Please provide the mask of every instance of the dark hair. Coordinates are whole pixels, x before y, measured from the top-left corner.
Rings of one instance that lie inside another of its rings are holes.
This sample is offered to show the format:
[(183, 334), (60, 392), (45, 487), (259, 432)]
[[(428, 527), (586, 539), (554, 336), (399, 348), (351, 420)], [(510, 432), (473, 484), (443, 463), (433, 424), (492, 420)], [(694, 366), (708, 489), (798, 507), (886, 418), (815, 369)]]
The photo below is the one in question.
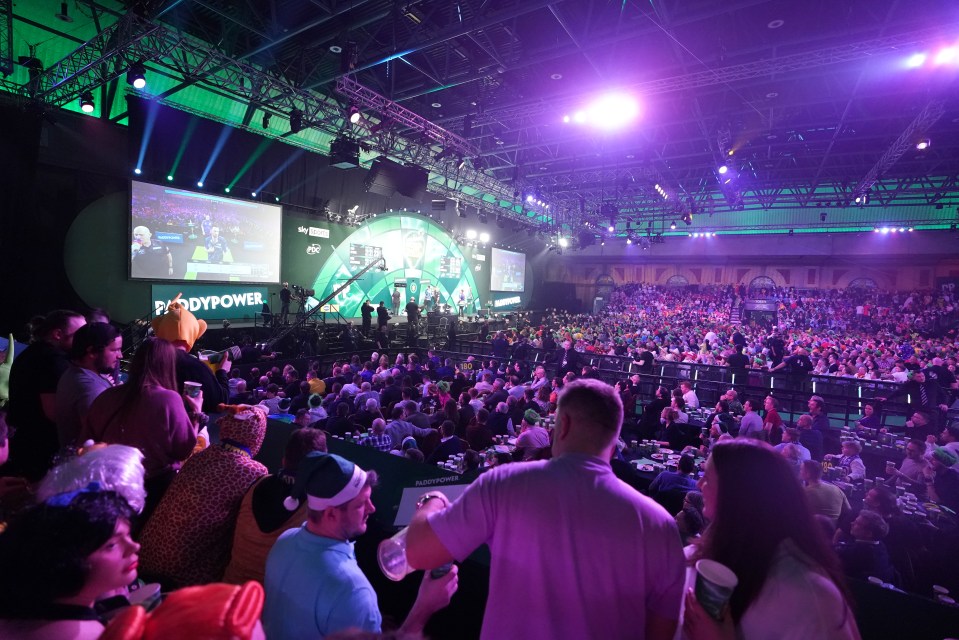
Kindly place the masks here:
[(449, 420), (444, 420), (441, 425), (440, 429), (444, 437), (449, 437), (455, 434), (456, 425), (453, 421)]
[(717, 406), (718, 405), (721, 412), (725, 413), (729, 412), (730, 409), (728, 400), (722, 399), (717, 402)]
[(7, 413), (5, 409), (0, 409), (0, 447), (6, 445), (9, 433), (9, 426), (7, 422)]
[(715, 560), (729, 567), (740, 578), (730, 602), (733, 619), (738, 622), (748, 607), (759, 595), (782, 543), (788, 540), (831, 579), (844, 596), (846, 603), (850, 601), (837, 557), (814, 519), (804, 491), (788, 462), (767, 444), (751, 440), (733, 440), (716, 443), (710, 456), (717, 494), (713, 520), (707, 530), (698, 556)]
[(678, 468), (681, 473), (688, 474), (694, 470), (695, 466), (694, 457), (689, 455), (682, 455), (679, 460), (678, 464)]
[(48, 312), (45, 316), (38, 316), (31, 321), (32, 327), (32, 332), (34, 339), (41, 339), (45, 338), (55, 331), (66, 329), (71, 318), (83, 318), (83, 315), (74, 311), (61, 309)]
[(301, 461), (310, 453), (316, 451), (328, 452), (326, 435), (322, 430), (309, 427), (303, 427), (292, 431), (284, 452), (284, 469), (289, 472), (295, 472)]
[(955, 440), (959, 441), (959, 425), (948, 425), (945, 429)]
[(467, 471), (478, 469), (482, 461), (482, 458), (478, 452), (468, 448), (464, 453), (464, 463)]
[(407, 448), (403, 453), (406, 458), (415, 462), (425, 462), (425, 457), (422, 451), (416, 448)]
[(77, 494), (67, 506), (53, 506), (45, 503), (29, 508), (18, 515), (0, 537), (0, 608), (0, 617), (26, 618), (41, 617), (54, 600), (75, 595), (81, 591), (88, 578), (89, 567), (86, 560), (115, 534), (118, 521), (131, 519), (133, 511), (123, 498), (114, 492), (86, 492)]
[(112, 325), (101, 322), (87, 323), (76, 331), (68, 357), (72, 360), (77, 360), (86, 355), (87, 350), (91, 348), (95, 351), (101, 351), (112, 344), (119, 335), (119, 331)]

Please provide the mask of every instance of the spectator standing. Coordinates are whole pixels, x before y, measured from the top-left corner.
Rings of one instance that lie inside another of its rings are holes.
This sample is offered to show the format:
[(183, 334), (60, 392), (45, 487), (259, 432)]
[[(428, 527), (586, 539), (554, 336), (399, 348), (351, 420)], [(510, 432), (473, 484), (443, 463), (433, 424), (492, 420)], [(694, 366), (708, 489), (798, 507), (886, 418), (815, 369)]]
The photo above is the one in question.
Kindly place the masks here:
[[(618, 638), (671, 638), (675, 630), (683, 579), (683, 561), (674, 520), (664, 510), (615, 477), (609, 464), (622, 424), (623, 411), (619, 397), (610, 386), (595, 380), (580, 380), (566, 385), (559, 400), (552, 460), (500, 466), (480, 476), (452, 506), (439, 492), (426, 493), (421, 500), (422, 508), (414, 514), (407, 538), (407, 553), (411, 567), (432, 568), (469, 555), (478, 545), (489, 543), (492, 559), (489, 594), (481, 637)], [(523, 538), (525, 550), (520, 566), (513, 550), (517, 535)], [(504, 616), (503, 612), (524, 601), (524, 615)], [(622, 608), (622, 601), (640, 603), (639, 607)], [(521, 570), (524, 580), (516, 580), (516, 572)]]

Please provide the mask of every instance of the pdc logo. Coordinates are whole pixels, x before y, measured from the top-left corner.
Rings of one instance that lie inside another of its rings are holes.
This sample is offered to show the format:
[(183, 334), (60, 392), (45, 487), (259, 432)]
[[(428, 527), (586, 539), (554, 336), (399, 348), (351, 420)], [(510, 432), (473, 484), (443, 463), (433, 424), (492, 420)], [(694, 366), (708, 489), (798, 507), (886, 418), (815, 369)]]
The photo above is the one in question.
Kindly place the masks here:
[(314, 243), (306, 247), (306, 251), (307, 255), (318, 255), (321, 251), (321, 245)]

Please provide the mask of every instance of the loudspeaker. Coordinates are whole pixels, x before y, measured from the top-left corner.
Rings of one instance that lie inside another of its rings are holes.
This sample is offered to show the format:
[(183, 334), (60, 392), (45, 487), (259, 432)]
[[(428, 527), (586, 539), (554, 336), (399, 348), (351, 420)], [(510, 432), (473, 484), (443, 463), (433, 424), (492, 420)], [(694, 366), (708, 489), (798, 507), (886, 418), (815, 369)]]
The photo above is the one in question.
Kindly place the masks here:
[(374, 160), (365, 181), (367, 191), (373, 193), (386, 196), (391, 196), (397, 193), (410, 198), (419, 200), (426, 196), (428, 180), (428, 172), (418, 167), (401, 165), (382, 156)]
[(347, 169), (359, 167), (359, 144), (352, 140), (344, 138), (337, 138), (332, 141), (330, 148), (330, 166), (342, 169)]

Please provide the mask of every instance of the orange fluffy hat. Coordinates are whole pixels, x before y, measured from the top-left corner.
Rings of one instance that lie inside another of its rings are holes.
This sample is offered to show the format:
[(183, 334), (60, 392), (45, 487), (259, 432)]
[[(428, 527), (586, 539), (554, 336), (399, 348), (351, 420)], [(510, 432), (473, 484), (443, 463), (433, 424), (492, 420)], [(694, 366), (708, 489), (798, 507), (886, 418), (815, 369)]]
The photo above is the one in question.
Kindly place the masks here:
[(242, 586), (218, 583), (183, 588), (170, 593), (156, 609), (148, 613), (140, 606), (131, 606), (112, 619), (101, 636), (100, 640), (157, 640), (171, 638), (189, 638), (193, 640), (248, 640), (252, 638), (259, 622), (264, 600), (264, 589), (258, 582), (248, 581)]
[(151, 324), (156, 336), (175, 344), (180, 341), (185, 344), (188, 351), (192, 349), (194, 344), (205, 332), (208, 324), (202, 319), (198, 319), (190, 312), (188, 308), (179, 302), (182, 293), (178, 293), (176, 297), (170, 302), (165, 313), (152, 320)]

